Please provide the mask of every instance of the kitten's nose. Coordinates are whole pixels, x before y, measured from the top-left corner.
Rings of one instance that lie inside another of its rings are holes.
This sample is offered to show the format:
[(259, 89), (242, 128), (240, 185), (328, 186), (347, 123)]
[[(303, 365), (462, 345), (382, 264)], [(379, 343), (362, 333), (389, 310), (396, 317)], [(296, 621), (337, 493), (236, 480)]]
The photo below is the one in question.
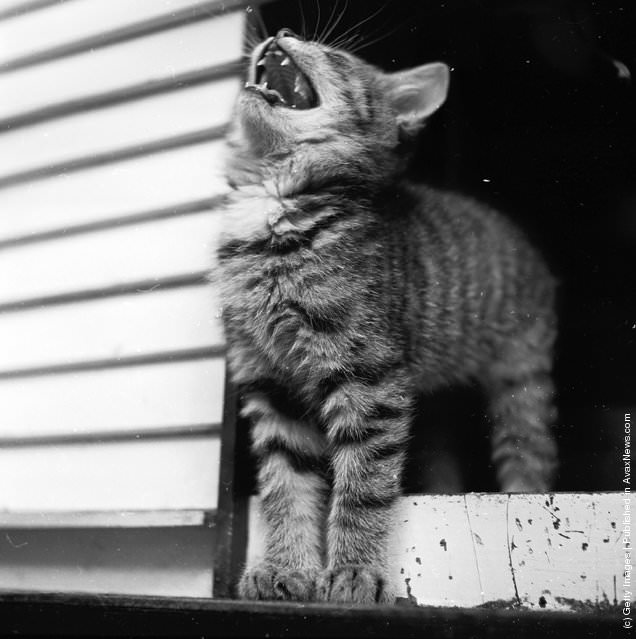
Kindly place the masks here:
[(278, 39), (286, 37), (291, 37), (297, 39), (301, 39), (300, 36), (295, 33), (290, 29), (285, 27), (279, 30), (276, 35), (276, 39)]

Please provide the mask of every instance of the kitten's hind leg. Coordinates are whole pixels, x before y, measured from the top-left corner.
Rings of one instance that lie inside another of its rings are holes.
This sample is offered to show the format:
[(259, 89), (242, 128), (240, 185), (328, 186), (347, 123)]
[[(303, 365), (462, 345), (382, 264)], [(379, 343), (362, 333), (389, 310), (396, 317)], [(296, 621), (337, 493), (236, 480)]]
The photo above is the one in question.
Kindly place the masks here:
[(538, 322), (520, 338), (513, 340), (501, 350), (498, 360), (490, 370), (485, 385), (490, 397), (490, 417), (492, 421), (492, 459), (496, 466), (498, 482), (503, 492), (541, 492), (551, 489), (557, 464), (557, 450), (551, 428), (556, 416), (554, 404), (554, 386), (550, 372), (552, 363), (552, 346), (555, 331), (542, 322)]
[(324, 550), (323, 532), (325, 507), (327, 498), (327, 483), (322, 471), (324, 436), (310, 425), (286, 415), (276, 409), (265, 393), (252, 393), (247, 396), (242, 413), (252, 419), (252, 448), (259, 461), (258, 484), (262, 514), (265, 526), (265, 553), (259, 564), (246, 566), (239, 584), (238, 593), (241, 598), (255, 600), (284, 600), (311, 601), (315, 594), (315, 580), (322, 566)]
[(328, 559), (327, 567), (316, 584), (318, 600), (340, 603), (390, 603), (394, 598), (387, 584), (387, 542), (394, 518), (394, 505), (401, 492), (401, 480), (412, 415), (412, 399), (399, 382), (395, 370), (390, 370), (383, 379), (374, 384), (357, 381), (344, 382), (326, 398), (323, 408), (333, 474), (332, 497), (328, 519), (327, 540)]

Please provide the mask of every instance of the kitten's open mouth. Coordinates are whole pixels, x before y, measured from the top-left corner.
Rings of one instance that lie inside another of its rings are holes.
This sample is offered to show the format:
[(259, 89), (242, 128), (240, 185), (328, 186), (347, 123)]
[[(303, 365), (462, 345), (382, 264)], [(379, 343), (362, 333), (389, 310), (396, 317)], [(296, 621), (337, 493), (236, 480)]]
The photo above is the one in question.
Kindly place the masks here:
[(318, 106), (318, 97), (308, 78), (298, 67), (290, 55), (282, 50), (274, 39), (265, 49), (260, 58), (256, 61), (255, 68), (252, 73), (253, 82), (246, 83), (245, 88), (259, 93), (272, 105), (281, 106), (297, 109), (309, 109)]

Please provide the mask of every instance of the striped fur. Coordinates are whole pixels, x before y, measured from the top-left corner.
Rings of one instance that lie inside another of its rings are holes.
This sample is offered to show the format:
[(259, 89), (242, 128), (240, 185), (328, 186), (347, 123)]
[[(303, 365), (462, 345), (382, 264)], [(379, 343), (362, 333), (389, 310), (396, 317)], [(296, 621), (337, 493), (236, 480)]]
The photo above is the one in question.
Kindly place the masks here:
[[(251, 419), (253, 450), (259, 461), (259, 487), (267, 533), (263, 563), (245, 568), (238, 594), (249, 599), (321, 600), (366, 603), (393, 599), (386, 585), (386, 551), (417, 396), (454, 383), (477, 380), (491, 399), (493, 457), (503, 491), (547, 490), (554, 472), (557, 452), (548, 428), (554, 418), (551, 351), (555, 335), (552, 277), (520, 232), (501, 215), (467, 198), (409, 183), (402, 178), (411, 138), (439, 101), (437, 87), (423, 86), (439, 75), (439, 67), (419, 69), (417, 76), (385, 74), (351, 55), (285, 35), (279, 42), (314, 85), (321, 103), (303, 112), (271, 105), (253, 92), (241, 92), (228, 142), (227, 180), (234, 188), (217, 254), (230, 370), (243, 395), (243, 414)], [(411, 85), (423, 81), (421, 97)]]

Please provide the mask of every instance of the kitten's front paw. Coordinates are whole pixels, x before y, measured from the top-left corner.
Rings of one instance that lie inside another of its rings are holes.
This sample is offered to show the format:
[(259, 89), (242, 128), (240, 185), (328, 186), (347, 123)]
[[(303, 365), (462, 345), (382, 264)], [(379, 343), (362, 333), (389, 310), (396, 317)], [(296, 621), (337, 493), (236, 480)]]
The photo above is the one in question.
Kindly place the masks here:
[(354, 603), (365, 604), (382, 603), (386, 604), (393, 603), (396, 598), (390, 592), (385, 578), (380, 571), (367, 566), (347, 565), (336, 569), (330, 569), (323, 572), (318, 579), (316, 587), (316, 598), (320, 601), (339, 603)]
[(253, 567), (246, 568), (240, 580), (238, 587), (239, 598), (253, 600), (272, 600), (309, 601), (314, 599), (315, 589), (315, 575), (309, 571), (279, 569), (271, 564), (264, 563)]

